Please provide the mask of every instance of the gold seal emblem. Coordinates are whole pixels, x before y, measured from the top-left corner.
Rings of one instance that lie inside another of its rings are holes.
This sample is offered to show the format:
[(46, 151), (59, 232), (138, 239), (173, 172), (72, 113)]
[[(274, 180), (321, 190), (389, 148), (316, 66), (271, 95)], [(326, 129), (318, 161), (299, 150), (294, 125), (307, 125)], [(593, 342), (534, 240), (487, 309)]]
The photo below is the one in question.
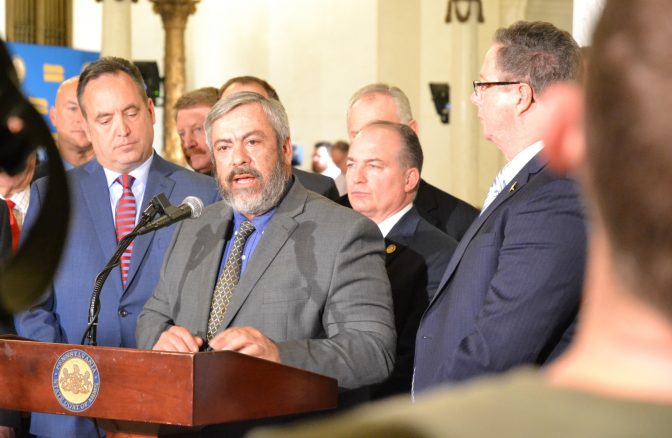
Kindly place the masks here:
[(100, 382), (100, 378), (97, 366), (91, 357), (85, 352), (81, 350), (70, 350), (60, 356), (54, 368), (52, 379), (52, 386), (57, 399), (62, 406), (69, 411), (80, 412), (89, 408), (95, 400), (99, 391)]
[(93, 388), (93, 384), (92, 371), (86, 362), (78, 358), (72, 358), (64, 363), (59, 374), (58, 384), (64, 396), (64, 398), (72, 403), (80, 403), (87, 399)]
[(395, 252), (397, 247), (396, 246), (395, 244), (389, 244), (386, 248), (386, 252), (387, 254), (391, 254)]

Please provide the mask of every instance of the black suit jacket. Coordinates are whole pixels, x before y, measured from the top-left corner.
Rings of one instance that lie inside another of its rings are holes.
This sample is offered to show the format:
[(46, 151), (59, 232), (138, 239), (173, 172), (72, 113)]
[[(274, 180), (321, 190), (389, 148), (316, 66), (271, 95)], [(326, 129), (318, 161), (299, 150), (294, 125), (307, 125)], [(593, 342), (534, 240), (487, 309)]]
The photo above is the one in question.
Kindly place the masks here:
[[(455, 240), (459, 242), (467, 229), (478, 216), (480, 211), (469, 204), (443, 191), (421, 179), (414, 203), (415, 208), (422, 218), (435, 227)], [(341, 205), (351, 208), (347, 194), (339, 198), (338, 201)]]
[(338, 202), (340, 196), (337, 189), (335, 182), (332, 178), (319, 174), (307, 172), (292, 166), (292, 171), (302, 185), (307, 189), (323, 196), (333, 201)]
[(397, 336), (397, 344), (395, 366), (391, 375), (387, 380), (371, 388), (372, 398), (379, 398), (400, 393), (410, 393), (416, 334), (421, 317), (440, 282), (445, 269), (457, 245), (456, 240), (445, 234), (422, 218), (414, 206), (395, 225), (385, 238), (386, 248), (386, 268), (392, 290)]
[(479, 210), (467, 203), (446, 192), (443, 191), (421, 179), (417, 194), (414, 203), (420, 214), (427, 221), (459, 242), (466, 231), (471, 224), (479, 215)]

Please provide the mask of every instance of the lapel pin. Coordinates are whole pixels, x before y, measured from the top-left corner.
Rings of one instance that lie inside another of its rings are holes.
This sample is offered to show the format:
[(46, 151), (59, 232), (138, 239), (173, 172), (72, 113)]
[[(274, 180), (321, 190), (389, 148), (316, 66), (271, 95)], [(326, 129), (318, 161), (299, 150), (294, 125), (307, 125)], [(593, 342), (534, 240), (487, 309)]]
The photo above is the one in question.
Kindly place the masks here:
[(509, 191), (509, 193), (511, 193), (515, 191), (517, 187), (517, 181), (514, 181), (514, 182), (510, 188)]
[(396, 246), (395, 244), (389, 244), (386, 248), (386, 252), (387, 254), (391, 254), (395, 252), (397, 247)]

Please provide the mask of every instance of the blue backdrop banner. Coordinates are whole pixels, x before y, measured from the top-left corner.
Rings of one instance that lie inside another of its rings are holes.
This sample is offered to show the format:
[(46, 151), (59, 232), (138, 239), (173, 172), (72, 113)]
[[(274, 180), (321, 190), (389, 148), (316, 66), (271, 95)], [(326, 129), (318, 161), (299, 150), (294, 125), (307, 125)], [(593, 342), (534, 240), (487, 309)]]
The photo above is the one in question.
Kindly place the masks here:
[(77, 50), (63, 47), (39, 45), (20, 43), (6, 43), (11, 54), (24, 92), (31, 102), (43, 116), (51, 131), (55, 132), (48, 115), (50, 109), (54, 104), (56, 92), (61, 82), (66, 79), (79, 74), (86, 64), (99, 58), (99, 53)]

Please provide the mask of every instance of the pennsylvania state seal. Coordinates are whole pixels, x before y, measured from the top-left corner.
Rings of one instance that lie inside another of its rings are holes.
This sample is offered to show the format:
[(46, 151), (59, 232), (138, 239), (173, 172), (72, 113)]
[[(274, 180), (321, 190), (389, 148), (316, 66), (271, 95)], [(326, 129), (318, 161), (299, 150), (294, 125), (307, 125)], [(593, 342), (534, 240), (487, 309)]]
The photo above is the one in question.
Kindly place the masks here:
[(52, 375), (52, 387), (55, 395), (58, 401), (64, 409), (73, 412), (82, 412), (89, 408), (94, 402), (99, 392), (100, 382), (100, 378), (97, 366), (93, 359), (85, 352), (81, 350), (74, 349), (64, 352), (58, 359), (54, 367)]

